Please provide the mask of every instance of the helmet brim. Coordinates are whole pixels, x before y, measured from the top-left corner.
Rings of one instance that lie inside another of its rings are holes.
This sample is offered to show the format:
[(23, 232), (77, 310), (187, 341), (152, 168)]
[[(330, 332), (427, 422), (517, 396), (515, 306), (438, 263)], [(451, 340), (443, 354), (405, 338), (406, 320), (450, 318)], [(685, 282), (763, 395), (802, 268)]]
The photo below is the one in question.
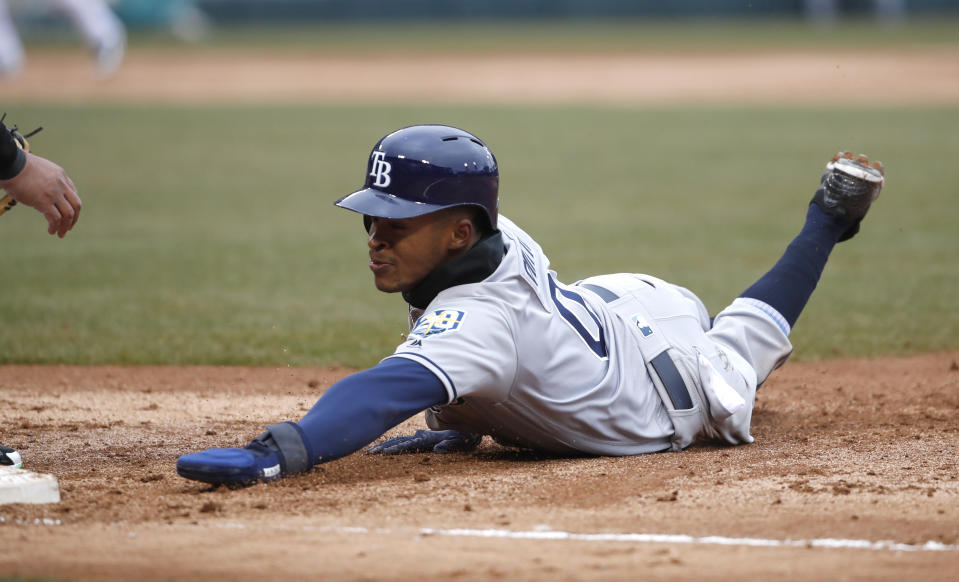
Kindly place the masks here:
[(336, 201), (334, 205), (365, 215), (381, 218), (396, 219), (409, 218), (431, 213), (449, 207), (449, 205), (444, 205), (410, 201), (373, 188), (364, 188), (348, 195)]

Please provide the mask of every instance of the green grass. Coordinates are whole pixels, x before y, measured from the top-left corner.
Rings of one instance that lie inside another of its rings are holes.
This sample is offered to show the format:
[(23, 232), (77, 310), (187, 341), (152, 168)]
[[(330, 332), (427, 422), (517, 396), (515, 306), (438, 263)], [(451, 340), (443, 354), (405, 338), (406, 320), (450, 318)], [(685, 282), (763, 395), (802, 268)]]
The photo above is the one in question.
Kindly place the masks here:
[(837, 248), (818, 289), (793, 334), (798, 359), (902, 354), (959, 348), (959, 268), (959, 200), (959, 110), (680, 109), (359, 107), (66, 107), (5, 104), (22, 127), (47, 126), (33, 141), (34, 148), (69, 169), (86, 204), (78, 227), (64, 241), (46, 235), (42, 216), (22, 207), (0, 218), (0, 282), (5, 306), (0, 311), (0, 363), (146, 364), (371, 365), (397, 345), (406, 322), (401, 298), (376, 292), (365, 264), (365, 241), (358, 216), (332, 207), (332, 201), (361, 184), (370, 146), (388, 130), (413, 123), (442, 122), (470, 129), (488, 141), (500, 161), (502, 210), (542, 242), (564, 282), (603, 272), (642, 271), (695, 289), (714, 313), (770, 266), (797, 230), (825, 160), (840, 148), (864, 151), (888, 164), (888, 185), (857, 238)]

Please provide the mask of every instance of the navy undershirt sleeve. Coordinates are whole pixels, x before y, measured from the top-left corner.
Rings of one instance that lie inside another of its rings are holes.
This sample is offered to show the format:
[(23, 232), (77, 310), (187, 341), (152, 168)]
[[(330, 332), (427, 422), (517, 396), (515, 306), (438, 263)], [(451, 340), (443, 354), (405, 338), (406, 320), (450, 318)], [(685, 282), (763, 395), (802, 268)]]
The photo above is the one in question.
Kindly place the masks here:
[(308, 448), (313, 454), (312, 464), (327, 462), (350, 454), (369, 444), (388, 430), (419, 412), (432, 406), (447, 403), (448, 397), (445, 388), (436, 376), (419, 363), (403, 358), (388, 358), (373, 368), (349, 376), (334, 384), (297, 424), (302, 428)]

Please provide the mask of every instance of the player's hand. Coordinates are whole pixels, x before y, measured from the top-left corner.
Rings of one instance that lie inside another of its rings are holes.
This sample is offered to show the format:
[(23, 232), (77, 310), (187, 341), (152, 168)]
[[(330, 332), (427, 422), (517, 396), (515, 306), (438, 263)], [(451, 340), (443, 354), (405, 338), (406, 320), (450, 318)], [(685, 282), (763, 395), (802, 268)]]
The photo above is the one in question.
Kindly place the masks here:
[(393, 438), (369, 448), (366, 452), (374, 454), (389, 454), (431, 452), (443, 454), (448, 453), (473, 451), (482, 440), (482, 435), (466, 433), (453, 430), (434, 431), (430, 430), (418, 430), (414, 435)]
[(42, 213), (48, 221), (48, 232), (63, 237), (77, 223), (82, 205), (76, 187), (64, 169), (57, 164), (42, 157), (27, 153), (27, 162), (22, 171), (12, 179), (0, 181), (0, 186), (18, 202), (31, 207)]

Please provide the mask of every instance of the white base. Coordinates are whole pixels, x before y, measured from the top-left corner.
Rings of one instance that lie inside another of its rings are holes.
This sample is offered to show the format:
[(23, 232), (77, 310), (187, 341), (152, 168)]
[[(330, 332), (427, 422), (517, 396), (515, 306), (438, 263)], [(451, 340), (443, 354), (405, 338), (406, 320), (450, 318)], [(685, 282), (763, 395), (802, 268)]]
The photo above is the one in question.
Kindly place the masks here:
[(54, 475), (37, 473), (7, 466), (0, 466), (0, 504), (24, 503), (35, 504), (60, 502), (60, 494), (57, 480)]

